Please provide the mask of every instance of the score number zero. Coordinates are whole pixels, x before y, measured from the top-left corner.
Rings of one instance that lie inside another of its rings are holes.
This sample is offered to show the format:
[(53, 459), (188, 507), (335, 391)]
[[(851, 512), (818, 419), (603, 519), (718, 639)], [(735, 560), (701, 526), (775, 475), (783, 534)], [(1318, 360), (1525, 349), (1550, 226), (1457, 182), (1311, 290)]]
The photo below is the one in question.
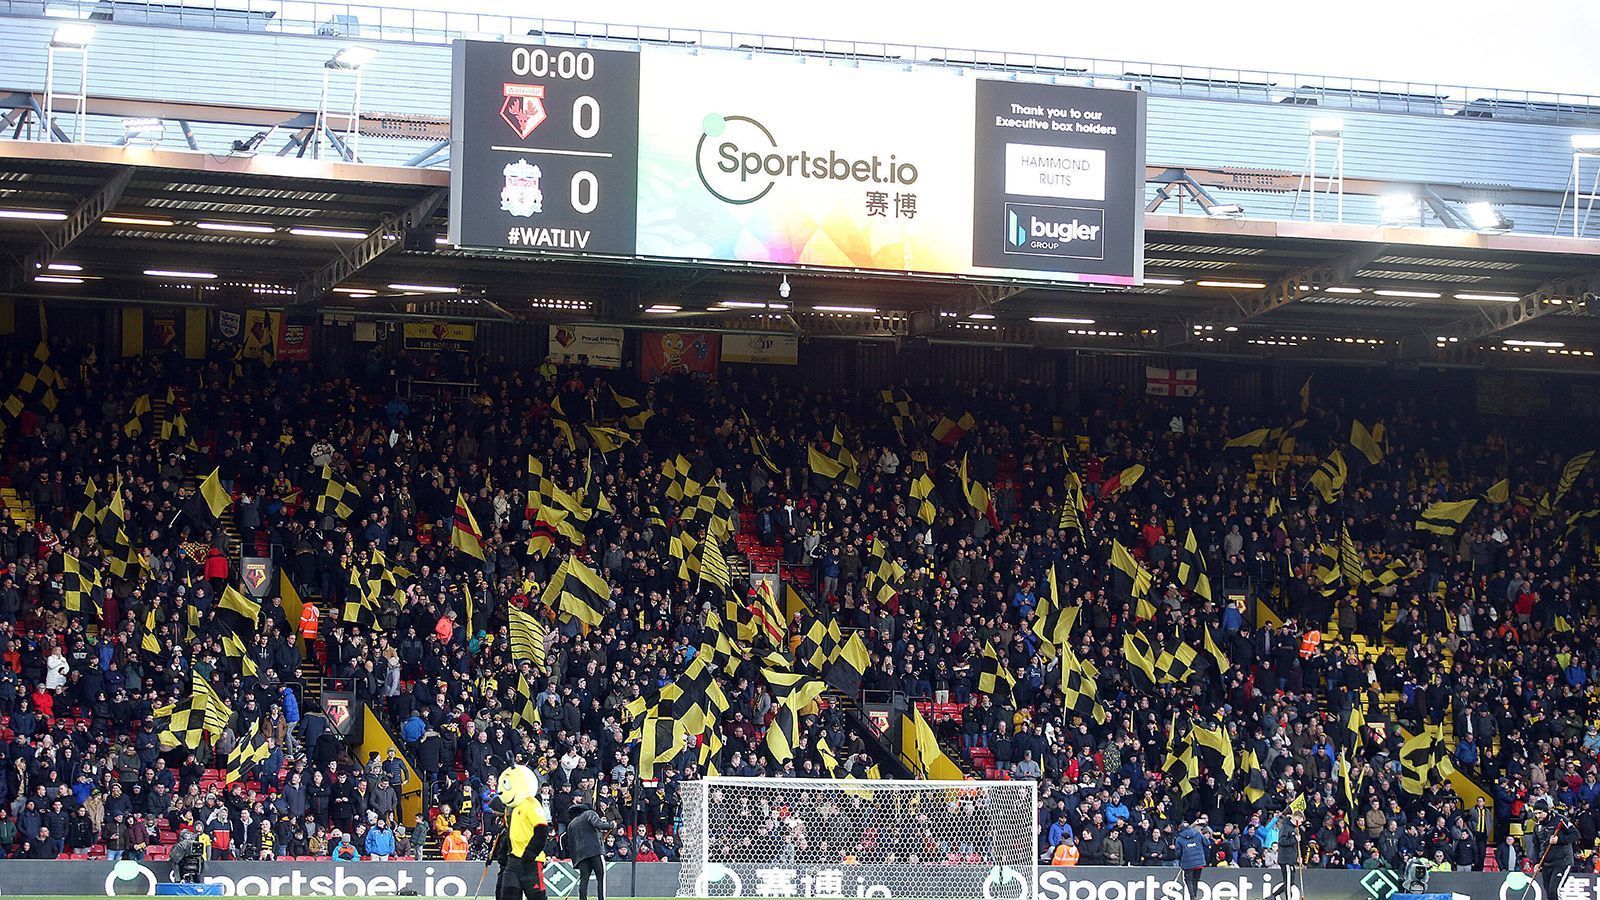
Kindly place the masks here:
[[(591, 80), (595, 72), (594, 56), (589, 52), (562, 50), (553, 54), (544, 47), (517, 47), (512, 50), (511, 67), (516, 76), (547, 77), (583, 81)], [(582, 95), (574, 99), (572, 113), (573, 132), (585, 140), (595, 138), (600, 128), (600, 109), (597, 99), (588, 95)], [(574, 172), (570, 185), (571, 206), (580, 214), (592, 213), (598, 206), (598, 178), (587, 169)]]

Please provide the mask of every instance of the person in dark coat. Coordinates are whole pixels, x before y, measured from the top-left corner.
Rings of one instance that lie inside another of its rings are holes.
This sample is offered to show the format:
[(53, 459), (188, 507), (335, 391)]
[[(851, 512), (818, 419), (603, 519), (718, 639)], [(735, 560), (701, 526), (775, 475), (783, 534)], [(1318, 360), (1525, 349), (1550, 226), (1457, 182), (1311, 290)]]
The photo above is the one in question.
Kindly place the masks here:
[(1207, 862), (1207, 850), (1212, 842), (1204, 831), (1203, 820), (1188, 824), (1175, 835), (1179, 865), (1183, 872), (1187, 900), (1198, 900), (1200, 879)]
[(1553, 898), (1561, 896), (1560, 890), (1575, 864), (1574, 844), (1577, 836), (1575, 828), (1542, 802), (1534, 806), (1535, 819), (1533, 852), (1541, 854), (1540, 875), (1545, 897)]
[(592, 874), (596, 879), (597, 889), (596, 900), (605, 900), (604, 840), (602, 835), (613, 830), (614, 824), (604, 819), (579, 796), (570, 807), (567, 826), (563, 839), (565, 848), (571, 860), (578, 879), (580, 900), (588, 900), (588, 885)]

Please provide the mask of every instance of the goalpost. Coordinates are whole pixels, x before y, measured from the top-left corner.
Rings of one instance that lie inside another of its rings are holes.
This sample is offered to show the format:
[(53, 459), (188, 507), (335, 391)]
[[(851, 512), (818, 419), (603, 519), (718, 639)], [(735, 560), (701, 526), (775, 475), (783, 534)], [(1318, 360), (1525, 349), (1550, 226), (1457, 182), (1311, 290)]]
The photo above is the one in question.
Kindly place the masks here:
[(940, 781), (711, 777), (681, 783), (680, 870), (678, 897), (746, 897), (891, 898), (1031, 900), (1038, 877), (1038, 787), (1035, 781)]

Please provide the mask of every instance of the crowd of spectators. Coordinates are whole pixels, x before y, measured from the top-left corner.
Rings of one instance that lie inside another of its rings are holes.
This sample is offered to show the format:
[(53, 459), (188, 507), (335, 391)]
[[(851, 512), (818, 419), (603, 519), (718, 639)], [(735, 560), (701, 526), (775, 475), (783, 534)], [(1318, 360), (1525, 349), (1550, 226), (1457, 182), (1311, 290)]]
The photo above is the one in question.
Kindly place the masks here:
[[(876, 389), (819, 391), (748, 368), (710, 382), (676, 379), (640, 385), (624, 371), (468, 364), (478, 388), (467, 400), (400, 395), (381, 358), (352, 380), (301, 366), (153, 356), (121, 360), (60, 344), (51, 359), (66, 380), (53, 413), (30, 407), (6, 432), (5, 473), (37, 521), (0, 527), (0, 855), (140, 854), (186, 825), (229, 836), (216, 855), (371, 857), (482, 852), (494, 772), (521, 755), (540, 772), (557, 823), (579, 797), (613, 823), (609, 858), (676, 859), (677, 783), (703, 775), (692, 747), (641, 788), (623, 705), (676, 677), (702, 643), (707, 587), (680, 582), (667, 543), (678, 505), (666, 499), (661, 463), (681, 453), (735, 496), (753, 541), (775, 549), (821, 611), (863, 635), (873, 657), (863, 688), (941, 701), (936, 725), (951, 755), (967, 768), (1040, 781), (1039, 858), (1084, 864), (1173, 864), (1180, 824), (1205, 815), (1214, 827), (1213, 861), (1256, 866), (1278, 862), (1259, 832), (1295, 798), (1305, 799), (1304, 859), (1320, 867), (1395, 865), (1409, 855), (1480, 868), (1489, 849), (1525, 854), (1519, 835), (1533, 804), (1561, 803), (1590, 849), (1600, 825), (1592, 520), (1571, 514), (1600, 507), (1592, 476), (1579, 476), (1552, 514), (1532, 503), (1593, 436), (1438, 406), (1432, 397), (1324, 394), (1245, 412), (1225, 397), (1150, 399), (1119, 385), (904, 383), (915, 421), (895, 426)], [(551, 620), (545, 672), (529, 672), (541, 724), (513, 724), (520, 702), (507, 648), (506, 604), (530, 608), (568, 549), (531, 557), (525, 503), (530, 456), (575, 496), (592, 482), (613, 507), (588, 523), (580, 553), (613, 588), (603, 623)], [(865, 776), (875, 757), (836, 708), (805, 717), (793, 761), (772, 763), (762, 738), (776, 703), (756, 664), (727, 678), (721, 773), (789, 777)], [(309, 643), (271, 589), (248, 651), (257, 673), (224, 648), (216, 604), (242, 549), (208, 513), (193, 485), (218, 466), (243, 549), (270, 548), (323, 619)], [(1232, 664), (1226, 674), (1151, 688), (1138, 682), (1120, 652), (1135, 602), (1115, 592), (1107, 561), (1116, 538), (1156, 574), (1154, 635), (1198, 646), (1209, 627)], [(1338, 503), (1306, 488), (1303, 461), (1272, 478), (1226, 439), (1260, 426), (1291, 427), (1311, 460), (1346, 440), (1352, 419), (1386, 423), (1390, 446), (1378, 464), (1355, 467)], [(104, 497), (119, 477), (145, 577), (107, 580), (99, 612), (68, 612), (62, 593), (63, 552), (104, 571), (101, 537), (72, 530), (90, 478)], [(302, 653), (329, 688), (348, 687), (389, 726), (421, 780), (425, 812), (401, 822), (401, 760), (354, 758), (306, 695)], [(1053, 565), (1064, 602), (1082, 610), (1071, 642), (1098, 670), (1104, 724), (1063, 708), (1057, 677), (1030, 628)], [(1207, 769), (1184, 797), (1161, 771), (1177, 712), (1223, 713), (1236, 753), (1256, 753), (1259, 782)], [(163, 749), (150, 713), (187, 693), (192, 671), (211, 681), (237, 714), (212, 747)], [(1455, 765), (1488, 795), (1474, 805), (1440, 782), (1407, 794), (1399, 774), (1400, 729), (1449, 723)], [(1319, 547), (1345, 530), (1371, 561), (1406, 560), (1411, 577), (1324, 596), (1312, 577)], [(386, 598), (375, 629), (339, 620), (351, 570), (375, 548), (400, 572), (403, 601)], [(1501, 477), (1513, 486), (1509, 503), (1482, 503), (1455, 536), (1415, 531), (1417, 512), (1431, 501), (1475, 496)], [(602, 454), (578, 426), (571, 441), (553, 423), (554, 403), (575, 426), (629, 416), (618, 395), (653, 413), (627, 446)], [(242, 783), (217, 783), (228, 752), (255, 721), (271, 736), (272, 755)], [(1191, 529), (1209, 566), (1217, 602), (1204, 602), (1176, 584), (1177, 549)], [(810, 472), (807, 446), (832, 447), (836, 427), (859, 462), (859, 488)], [(484, 562), (451, 550), (448, 530), (459, 491), (484, 532)], [(360, 487), (348, 520), (313, 509), (323, 466)], [(162, 437), (158, 410), (127, 427), (137, 397), (169, 394), (193, 432)], [(1057, 528), (1068, 468), (1082, 477), (1089, 508), (1083, 535)], [(887, 600), (866, 585), (874, 538), (908, 573)], [(1015, 677), (1014, 690), (979, 692), (974, 662), (991, 643)], [(1405, 649), (1361, 658), (1342, 644), (1301, 646), (1310, 629)], [(961, 461), (994, 495), (992, 515), (971, 509), (959, 487)], [(934, 523), (919, 520), (909, 483), (925, 472), (936, 482)], [(976, 424), (951, 445), (931, 439), (933, 423), (969, 411)], [(1357, 748), (1336, 727), (1358, 703), (1375, 727)], [(1102, 497), (1101, 485), (1134, 462), (1147, 471), (1129, 490)], [(1283, 625), (1257, 627), (1256, 597), (1274, 608)], [(815, 746), (822, 735), (842, 762), (830, 773)], [(152, 613), (160, 653), (140, 649)], [(759, 435), (772, 467), (752, 452)]]

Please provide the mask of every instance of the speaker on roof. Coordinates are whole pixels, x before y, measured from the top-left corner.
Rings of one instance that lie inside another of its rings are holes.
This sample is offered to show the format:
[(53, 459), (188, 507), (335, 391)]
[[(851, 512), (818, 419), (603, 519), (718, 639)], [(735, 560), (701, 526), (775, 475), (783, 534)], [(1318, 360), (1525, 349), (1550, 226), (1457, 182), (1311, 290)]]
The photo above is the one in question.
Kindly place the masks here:
[(427, 229), (411, 228), (405, 230), (403, 237), (403, 250), (417, 252), (433, 252), (437, 246), (436, 240), (438, 236), (437, 232)]

